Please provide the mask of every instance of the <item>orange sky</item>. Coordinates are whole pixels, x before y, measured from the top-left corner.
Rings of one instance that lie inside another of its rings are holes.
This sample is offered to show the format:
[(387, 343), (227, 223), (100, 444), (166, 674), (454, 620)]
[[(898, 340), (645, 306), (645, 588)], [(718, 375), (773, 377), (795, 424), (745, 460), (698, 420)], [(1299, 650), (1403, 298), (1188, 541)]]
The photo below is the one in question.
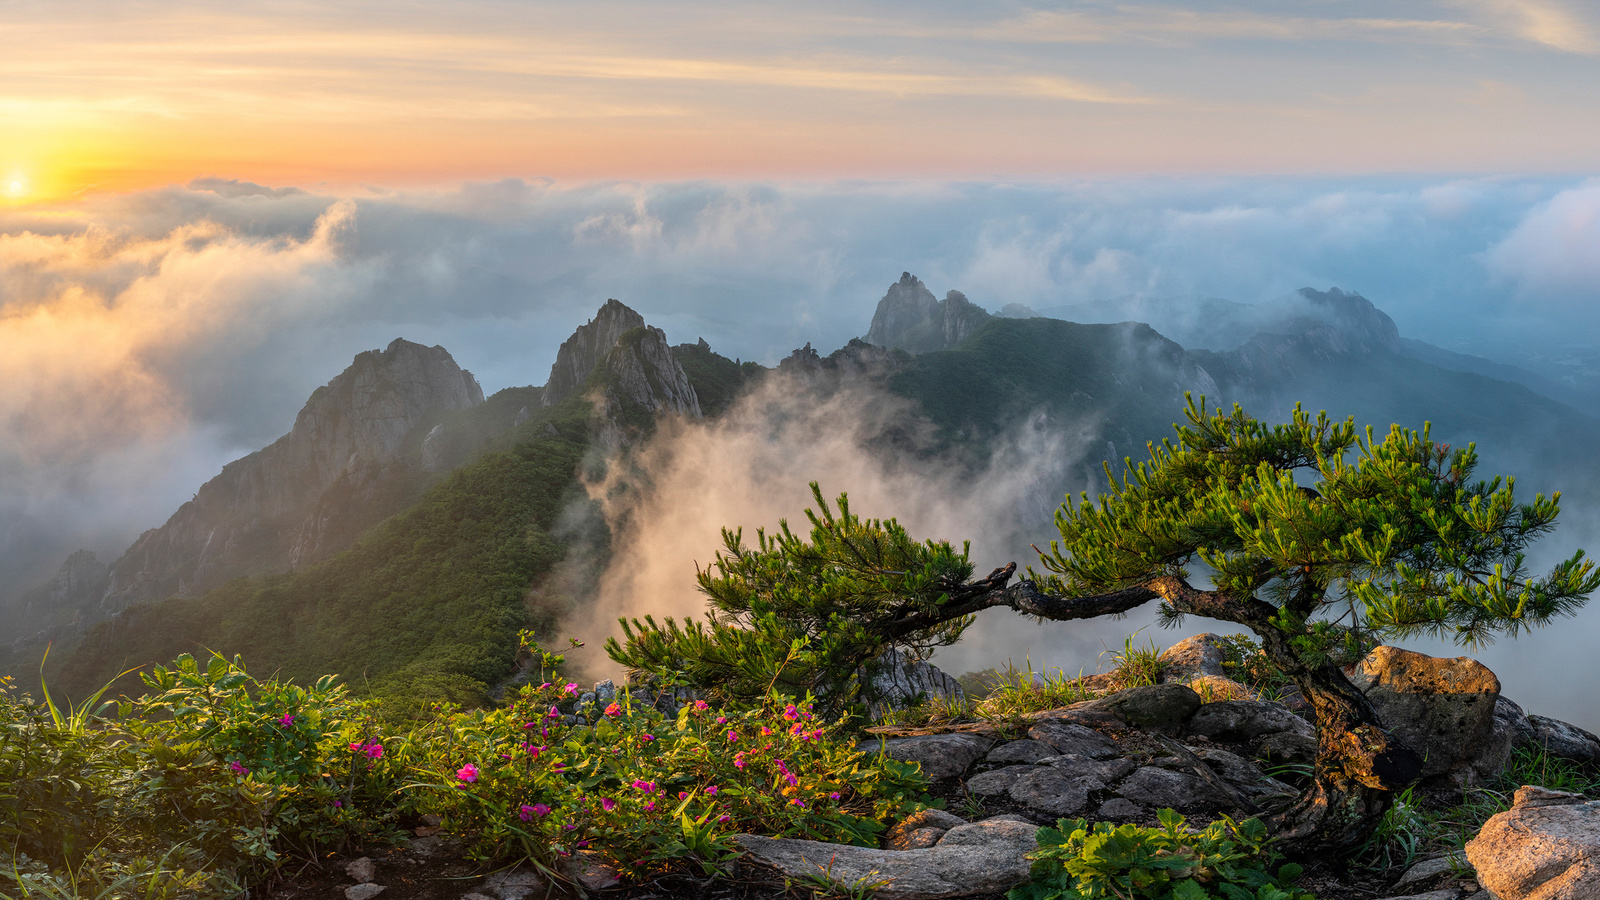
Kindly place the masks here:
[(1557, 0), (1444, 0), (1404, 5), (1404, 17), (1375, 2), (1247, 3), (1195, 12), (1182, 4), (951, 5), (910, 2), (825, 5), (526, 3), (251, 5), (229, 12), (213, 5), (29, 4), (8, 7), (0, 50), (0, 200), (14, 205), (218, 176), (301, 186), (434, 183), (498, 177), (617, 178), (1051, 177), (1121, 173), (1590, 172), (1600, 166), (1600, 18), (1589, 5)]

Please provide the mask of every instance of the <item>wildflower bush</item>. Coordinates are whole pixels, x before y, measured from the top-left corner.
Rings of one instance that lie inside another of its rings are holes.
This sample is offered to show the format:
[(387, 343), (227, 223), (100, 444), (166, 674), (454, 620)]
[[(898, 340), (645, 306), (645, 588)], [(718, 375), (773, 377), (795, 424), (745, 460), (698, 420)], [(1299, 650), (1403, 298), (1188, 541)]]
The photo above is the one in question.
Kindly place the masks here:
[(1007, 900), (1211, 900), (1315, 900), (1310, 894), (1293, 890), (1292, 883), (1302, 874), (1299, 865), (1278, 865), (1280, 859), (1269, 847), (1267, 829), (1259, 819), (1237, 823), (1225, 817), (1196, 832), (1187, 831), (1185, 818), (1169, 808), (1158, 813), (1159, 827), (1152, 828), (1129, 824), (1117, 826), (1104, 822), (1091, 825), (1083, 819), (1061, 819), (1055, 828), (1040, 828), (1039, 849), (1033, 854), (1032, 881), (1008, 892)]
[(855, 751), (853, 739), (837, 737), (842, 722), (819, 719), (810, 703), (773, 696), (746, 710), (718, 709), (700, 699), (686, 705), (672, 718), (622, 692), (588, 722), (563, 713), (558, 706), (578, 693), (576, 684), (529, 686), (507, 708), (443, 715), (426, 730), (428, 782), (418, 784), (452, 831), (477, 835), (476, 852), (486, 857), (523, 856), (550, 870), (572, 854), (590, 853), (634, 875), (689, 864), (713, 872), (734, 853), (731, 836), (744, 832), (874, 845), (884, 822), (913, 810), (925, 784), (913, 765)]

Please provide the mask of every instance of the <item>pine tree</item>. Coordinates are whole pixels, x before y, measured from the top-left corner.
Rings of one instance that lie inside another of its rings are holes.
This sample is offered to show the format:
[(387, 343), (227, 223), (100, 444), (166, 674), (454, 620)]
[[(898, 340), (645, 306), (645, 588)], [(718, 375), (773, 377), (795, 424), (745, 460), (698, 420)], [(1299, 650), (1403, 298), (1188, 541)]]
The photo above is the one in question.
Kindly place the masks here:
[[(1203, 398), (1186, 408), (1187, 425), (1116, 479), (1101, 496), (1067, 500), (1055, 517), (1060, 536), (1039, 559), (1044, 572), (1014, 581), (1015, 563), (972, 582), (966, 558), (945, 545), (916, 543), (896, 524), (814, 514), (811, 543), (787, 531), (746, 551), (733, 533), (715, 575), (701, 572), (701, 585), (719, 610), (711, 629), (647, 629), (611, 652), (629, 665), (737, 668), (754, 647), (788, 634), (793, 649), (828, 645), (821, 635), (846, 635), (847, 660), (868, 659), (881, 646), (953, 641), (977, 611), (1000, 606), (1043, 619), (1066, 620), (1121, 614), (1158, 599), (1167, 624), (1191, 614), (1245, 625), (1257, 634), (1271, 662), (1296, 683), (1314, 711), (1319, 743), (1312, 785), (1274, 821), (1280, 836), (1306, 847), (1348, 848), (1363, 840), (1399, 791), (1418, 778), (1422, 760), (1389, 732), (1339, 667), (1351, 647), (1382, 639), (1428, 635), (1476, 646), (1574, 613), (1600, 584), (1600, 573), (1580, 550), (1539, 577), (1529, 574), (1525, 553), (1531, 543), (1554, 528), (1560, 494), (1517, 503), (1512, 479), (1474, 480), (1475, 448), (1454, 449), (1396, 425), (1383, 437), (1295, 409), (1290, 423), (1269, 427), (1235, 406), (1231, 413), (1208, 412)], [(824, 651), (811, 663), (826, 669), (833, 660)]]

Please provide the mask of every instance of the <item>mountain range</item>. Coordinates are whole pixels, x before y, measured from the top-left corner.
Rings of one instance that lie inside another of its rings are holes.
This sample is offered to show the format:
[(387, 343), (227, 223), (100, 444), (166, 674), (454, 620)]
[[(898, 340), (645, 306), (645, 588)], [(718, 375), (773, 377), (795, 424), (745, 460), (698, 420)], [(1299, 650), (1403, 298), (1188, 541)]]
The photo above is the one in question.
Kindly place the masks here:
[[(1279, 303), (1255, 307), (1212, 300), (1195, 310), (1153, 303), (1142, 310), (1163, 327), (1135, 321), (1070, 321), (1012, 305), (994, 316), (952, 289), (942, 300), (907, 272), (880, 299), (865, 336), (826, 356), (806, 345), (773, 368), (726, 358), (702, 342), (672, 346), (633, 309), (610, 299), (561, 346), (544, 386), (509, 388), (488, 397), (445, 349), (396, 340), (383, 350), (367, 351), (308, 399), (289, 432), (268, 447), (229, 464), (168, 519), (107, 564), (85, 551), (71, 555), (51, 581), (0, 602), (0, 674), (32, 672), (49, 643), (51, 684), (81, 696), (125, 670), (200, 648), (243, 653), (252, 665), (303, 679), (338, 671), (370, 695), (405, 703), (438, 698), (477, 703), (514, 669), (519, 628), (549, 630), (584, 600), (581, 581), (561, 572), (579, 544), (594, 567), (613, 551), (581, 480), (648, 437), (661, 417), (715, 418), (762, 379), (793, 378), (796, 392), (862, 384), (909, 400), (925, 439), (904, 439), (902, 451), (981, 463), (996, 437), (1021, 418), (1075, 425), (1113, 465), (1169, 435), (1188, 392), (1280, 421), (1296, 403), (1379, 426), (1431, 423), (1435, 440), (1481, 443), (1486, 460), (1586, 499), (1600, 496), (1587, 450), (1600, 436), (1600, 421), (1568, 405), (1584, 399), (1520, 370), (1402, 338), (1390, 317), (1358, 294), (1304, 289)], [(1052, 493), (1093, 487), (1096, 459)], [(1116, 318), (1108, 307), (1040, 311), (1083, 319)], [(1055, 501), (1044, 496), (1036, 506), (1044, 517)]]

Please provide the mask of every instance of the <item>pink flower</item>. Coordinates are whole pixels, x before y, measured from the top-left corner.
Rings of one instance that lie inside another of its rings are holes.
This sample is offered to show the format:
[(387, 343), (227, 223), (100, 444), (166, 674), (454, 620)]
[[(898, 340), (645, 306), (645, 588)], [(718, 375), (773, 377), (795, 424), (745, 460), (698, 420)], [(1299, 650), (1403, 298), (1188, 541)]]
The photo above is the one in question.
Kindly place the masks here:
[(540, 685), (539, 688), (541, 691), (552, 687), (552, 683), (547, 682)]
[(760, 735), (764, 737), (769, 736), (773, 733), (772, 729), (764, 725), (760, 728)]
[(540, 803), (533, 805), (532, 810), (533, 814), (541, 818), (545, 817), (551, 810), (550, 806)]
[(247, 775), (251, 771), (236, 760), (228, 762), (229, 769), (236, 775)]
[(290, 714), (286, 714), (277, 720), (277, 724), (286, 728), (292, 726), (295, 719), (294, 715)]
[(525, 730), (534, 728), (539, 727), (539, 723), (530, 721), (523, 724), (523, 729)]
[(716, 821), (720, 824), (725, 824), (731, 821), (731, 816), (727, 814), (722, 814)]
[(642, 806), (643, 809), (647, 811), (653, 811), (655, 808), (655, 804), (653, 800), (650, 800), (645, 802)]
[(730, 729), (727, 733), (727, 740), (730, 742), (736, 742), (739, 740), (739, 736), (737, 732)]
[(556, 706), (552, 705), (549, 711), (546, 715), (546, 718), (551, 719), (558, 719), (561, 714), (559, 710)]
[(680, 791), (678, 794), (678, 798), (681, 800), (687, 799), (689, 795), (687, 791)]
[(479, 776), (479, 769), (474, 764), (468, 763), (458, 770), (456, 774), (459, 781), (466, 783), (473, 783), (477, 781)]
[(616, 801), (611, 798), (601, 798), (601, 805), (603, 810), (609, 812), (615, 809), (616, 805)]
[(793, 721), (798, 719), (800, 715), (795, 705), (791, 704), (784, 709), (783, 717), (788, 720)]
[(716, 724), (723, 725), (721, 724), (726, 724), (728, 720), (726, 716), (719, 716), (716, 720)]
[(366, 749), (366, 755), (371, 759), (381, 759), (384, 753), (384, 747), (379, 743), (375, 742), (368, 745)]
[(709, 707), (707, 702), (702, 700), (696, 700), (693, 705), (694, 709), (698, 711), (706, 711)]
[(534, 807), (525, 804), (520, 807), (519, 817), (522, 821), (526, 822), (531, 820), (534, 812)]
[(622, 711), (620, 706), (617, 702), (613, 702), (604, 709), (604, 716), (613, 717), (620, 715)]
[(785, 772), (785, 781), (792, 786), (797, 786), (799, 782), (798, 778), (794, 774)]
[(349, 750), (358, 752), (363, 749), (363, 745), (358, 742), (354, 742), (349, 745)]
[(742, 751), (735, 754), (733, 763), (736, 768), (742, 769), (746, 767), (746, 763), (744, 758), (744, 754)]
[(342, 808), (342, 800), (336, 799), (332, 802), (332, 806), (337, 809), (338, 808)]
[(710, 785), (705, 788), (706, 795), (711, 796), (716, 796), (719, 791), (718, 785)]
[(654, 741), (655, 739), (654, 735), (646, 733), (641, 735), (641, 739), (645, 741)]
[(578, 685), (575, 683), (568, 683), (564, 686), (563, 690), (565, 694), (570, 695), (576, 694), (578, 690)]
[(798, 798), (790, 800), (791, 804), (804, 809), (807, 805), (804, 801)]
[(830, 799), (838, 800), (842, 795), (838, 792), (833, 792), (829, 794)]

